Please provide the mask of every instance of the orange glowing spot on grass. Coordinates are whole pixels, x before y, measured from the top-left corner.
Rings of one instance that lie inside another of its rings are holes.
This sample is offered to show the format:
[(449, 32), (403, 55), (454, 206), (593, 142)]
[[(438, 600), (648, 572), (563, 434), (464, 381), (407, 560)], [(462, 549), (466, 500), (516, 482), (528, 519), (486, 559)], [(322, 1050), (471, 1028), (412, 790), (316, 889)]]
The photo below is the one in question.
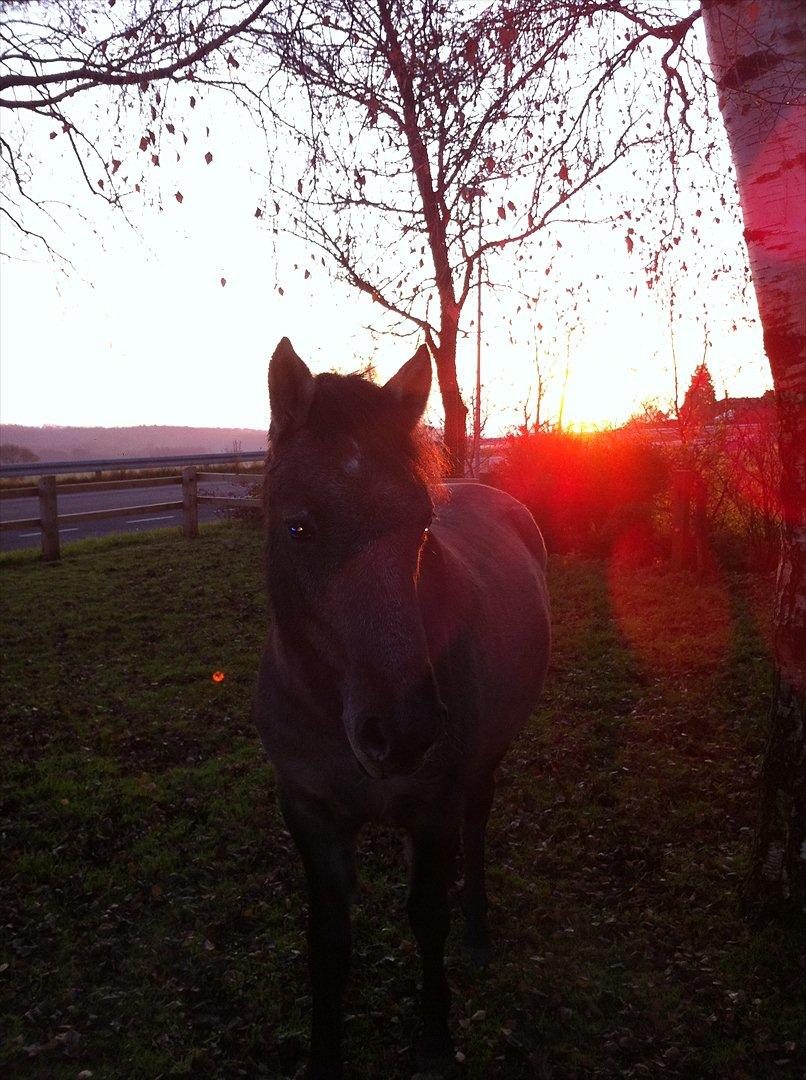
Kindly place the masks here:
[(221, 671), (217, 671), (212, 674), (212, 682), (219, 683), (223, 681), (225, 677), (225, 673)]

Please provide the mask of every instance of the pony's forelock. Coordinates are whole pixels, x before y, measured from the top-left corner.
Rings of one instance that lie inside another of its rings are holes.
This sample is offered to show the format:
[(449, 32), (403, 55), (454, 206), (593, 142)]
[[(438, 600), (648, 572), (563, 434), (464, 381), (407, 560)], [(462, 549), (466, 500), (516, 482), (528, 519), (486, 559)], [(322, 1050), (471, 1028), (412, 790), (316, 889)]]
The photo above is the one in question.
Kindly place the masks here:
[(402, 465), (419, 481), (429, 488), (434, 496), (439, 497), (447, 471), (447, 459), (439, 441), (431, 430), (421, 423), (410, 429), (401, 423), (394, 406), (382, 388), (360, 374), (338, 375), (330, 372), (315, 376), (313, 393), (305, 426), (315, 433), (317, 438), (331, 444), (351, 440), (390, 463)]

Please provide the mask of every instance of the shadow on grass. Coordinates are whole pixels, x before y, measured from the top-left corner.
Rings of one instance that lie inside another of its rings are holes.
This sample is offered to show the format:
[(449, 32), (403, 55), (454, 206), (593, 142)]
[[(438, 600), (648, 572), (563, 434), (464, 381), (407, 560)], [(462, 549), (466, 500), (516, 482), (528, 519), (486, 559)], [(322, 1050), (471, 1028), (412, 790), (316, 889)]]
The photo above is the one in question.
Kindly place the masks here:
[[(60, 564), (46, 567), (33, 555), (3, 557), (2, 805), (5, 869), (0, 885), (6, 930), (0, 946), (4, 1075), (74, 1079), (83, 1069), (97, 1078), (293, 1076), (303, 1060), (309, 1003), (302, 926), (301, 872), (275, 805), (272, 776), (249, 721), (249, 704), (265, 623), (258, 530), (212, 525), (192, 544), (166, 533), (69, 545)], [(449, 947), (454, 1023), (468, 1078), (801, 1076), (804, 1064), (803, 943), (768, 932), (754, 934), (738, 915), (734, 892), (748, 855), (770, 664), (754, 614), (764, 581), (713, 583), (725, 600), (718, 609), (702, 585), (657, 569), (629, 570), (591, 561), (551, 560), (555, 648), (549, 687), (535, 718), (504, 764), (490, 832), (490, 887), (498, 960), (485, 979), (465, 966), (454, 930)], [(404, 878), (397, 837), (379, 828), (361, 837), (362, 887), (355, 922), (355, 961), (348, 1003), (347, 1044), (354, 1078), (409, 1077), (418, 967), (404, 916)]]

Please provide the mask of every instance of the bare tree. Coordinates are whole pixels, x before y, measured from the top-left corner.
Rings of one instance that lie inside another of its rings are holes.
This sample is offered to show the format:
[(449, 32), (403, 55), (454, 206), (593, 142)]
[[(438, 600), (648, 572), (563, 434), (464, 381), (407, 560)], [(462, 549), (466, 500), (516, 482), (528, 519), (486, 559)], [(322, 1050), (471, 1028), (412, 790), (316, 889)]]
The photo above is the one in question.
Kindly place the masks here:
[(735, 407), (725, 409), (717, 424), (720, 452), (714, 463), (713, 475), (708, 479), (719, 494), (715, 500), (724, 522), (737, 525), (749, 547), (750, 555), (756, 564), (766, 568), (778, 554), (781, 521), (780, 504), (780, 468), (774, 400), (772, 393), (754, 402), (738, 401)]
[(576, 326), (569, 326), (566, 331), (565, 352), (565, 357), (561, 390), (556, 427), (558, 431), (562, 431), (568, 382), (571, 368), (571, 338)]
[[(108, 121), (111, 106), (120, 111), (129, 104), (145, 112), (147, 120), (139, 142), (139, 151), (151, 166), (159, 165), (155, 131), (158, 119), (171, 127), (163, 112), (167, 88), (178, 83), (191, 86), (190, 107), (195, 105), (192, 89), (195, 80), (210, 66), (232, 72), (241, 64), (230, 48), (237, 39), (242, 45), (253, 42), (254, 31), (276, 0), (236, 0), (225, 4), (217, 0), (109, 0), (106, 5), (91, 6), (72, 0), (31, 0), (4, 5), (0, 27), (0, 109), (5, 120), (0, 138), (0, 173), (3, 177), (0, 212), (16, 233), (35, 240), (54, 254), (46, 229), (34, 223), (43, 215), (52, 219), (47, 200), (38, 196), (34, 182), (38, 163), (27, 150), (35, 124), (44, 124), (51, 139), (67, 139), (79, 173), (94, 196), (119, 207), (122, 197), (139, 186), (124, 153), (115, 151), (113, 138), (101, 134), (119, 126)], [(91, 116), (91, 104), (100, 101), (103, 119)], [(20, 120), (18, 128), (12, 124), (12, 116)]]
[(806, 181), (803, 117), (806, 100), (806, 10), (799, 0), (707, 0), (702, 6), (708, 44), (737, 177), (749, 257), (774, 384), (778, 415), (781, 470), (782, 544), (775, 609), (775, 647), (776, 669), (769, 739), (763, 769), (761, 815), (746, 897), (762, 912), (785, 912), (800, 920), (806, 913), (806, 436)]
[(530, 385), (526, 396), (520, 403), (519, 407), (522, 414), (522, 423), (518, 425), (518, 429), (523, 435), (532, 431), (537, 432), (546, 424), (543, 408), (548, 384), (548, 379), (544, 360), (541, 356), (539, 330), (535, 334), (534, 356), (535, 370), (535, 390), (534, 413), (532, 411), (532, 389)]
[[(497, 252), (586, 212), (581, 200), (640, 150), (662, 145), (656, 161), (672, 168), (691, 145), (690, 96), (679, 68), (689, 62), (682, 47), (698, 13), (680, 16), (671, 0), (636, 7), (613, 0), (555, 0), (469, 5), (428, 0), (261, 0), (185, 0), (176, 4), (145, 0), (122, 0), (94, 10), (73, 2), (18, 4), (0, 32), (0, 107), (67, 140), (88, 190), (116, 206), (139, 188), (138, 169), (159, 166), (161, 134), (174, 135), (174, 121), (167, 112), (168, 92), (180, 83), (188, 94), (184, 107), (196, 106), (196, 86), (214, 85), (232, 92), (262, 121), (268, 112), (288, 136), (278, 157), (297, 158), (278, 187), (276, 208), (287, 214), (291, 230), (322, 250), (345, 279), (374, 300), (392, 320), (391, 332), (422, 332), (435, 358), (445, 413), (445, 440), (456, 470), (464, 459), (466, 417), (455, 366), (462, 314), (480, 259), (490, 268)], [(46, 230), (30, 223), (47, 205), (32, 188), (36, 165), (26, 157), (27, 139), (5, 127), (0, 158), (10, 179), (1, 213), (47, 246)], [(143, 121), (133, 160), (99, 132), (109, 126), (109, 108), (141, 110)], [(622, 220), (629, 252), (640, 230), (597, 197), (599, 214)], [(87, 102), (106, 108), (105, 124), (87, 112)], [(551, 273), (552, 256), (543, 251), (541, 271)], [(473, 228), (483, 216), (481, 237)]]
[[(539, 431), (544, 422), (543, 411), (543, 405), (547, 388), (547, 377), (545, 369), (545, 364), (541, 356), (539, 333), (540, 327), (538, 327), (535, 336), (535, 377), (536, 381), (535, 392), (535, 412), (532, 430)], [(528, 416), (524, 408), (524, 422), (528, 427)]]
[[(301, 150), (297, 174), (287, 175), (277, 202), (291, 216), (291, 231), (324, 252), (347, 281), (372, 298), (391, 317), (394, 331), (422, 333), (434, 357), (445, 411), (445, 439), (455, 470), (463, 463), (467, 413), (457, 379), (456, 354), (464, 306), (470, 294), (478, 261), (535, 235), (557, 220), (569, 221), (574, 200), (637, 150), (659, 140), (664, 122), (649, 123), (645, 79), (657, 77), (657, 109), (668, 117), (674, 75), (667, 64), (696, 17), (677, 18), (670, 6), (654, 5), (643, 20), (628, 19), (629, 34), (616, 33), (623, 20), (622, 5), (541, 0), (524, 4), (481, 6), (437, 3), (432, 0), (311, 0), (271, 23), (270, 32), (287, 84), (281, 92), (274, 85), (273, 101), (288, 101), (296, 90), (307, 106), (303, 121), (291, 121), (288, 108), (273, 111)], [(691, 129), (668, 123), (667, 161)], [(643, 50), (657, 49), (659, 62), (645, 70), (632, 63)], [(626, 227), (628, 250), (636, 229)]]

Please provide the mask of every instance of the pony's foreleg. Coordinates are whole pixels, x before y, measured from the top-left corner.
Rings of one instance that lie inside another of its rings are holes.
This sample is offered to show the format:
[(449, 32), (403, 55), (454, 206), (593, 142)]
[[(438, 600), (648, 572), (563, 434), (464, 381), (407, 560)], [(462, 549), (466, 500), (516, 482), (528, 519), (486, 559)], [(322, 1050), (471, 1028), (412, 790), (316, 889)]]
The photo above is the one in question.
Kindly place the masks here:
[(281, 799), (285, 821), (299, 851), (304, 866), (308, 888), (308, 959), (313, 999), (310, 1061), (305, 1074), (306, 1080), (339, 1080), (343, 1076), (342, 1051), (343, 996), (349, 969), (351, 944), (350, 904), (355, 885), (354, 852), (355, 830), (345, 824), (340, 825), (332, 817), (317, 813), (307, 804), (286, 796)]
[(416, 1048), (418, 1070), (422, 1072), (443, 1072), (455, 1064), (453, 1043), (448, 1028), (448, 1015), (451, 996), (444, 969), (444, 948), (449, 928), (448, 886), (452, 876), (458, 844), (458, 830), (440, 834), (437, 830), (412, 835), (409, 890), (407, 909), (412, 929), (418, 944), (423, 970), (422, 1009), (423, 1029)]
[(464, 940), (472, 961), (479, 967), (487, 967), (490, 959), (490, 942), (487, 915), (488, 905), (485, 883), (485, 838), (487, 823), (493, 800), (495, 787), (494, 772), (489, 772), (468, 788), (465, 803), (465, 817), (463, 831), (464, 882), (462, 894), (462, 904), (466, 921)]

